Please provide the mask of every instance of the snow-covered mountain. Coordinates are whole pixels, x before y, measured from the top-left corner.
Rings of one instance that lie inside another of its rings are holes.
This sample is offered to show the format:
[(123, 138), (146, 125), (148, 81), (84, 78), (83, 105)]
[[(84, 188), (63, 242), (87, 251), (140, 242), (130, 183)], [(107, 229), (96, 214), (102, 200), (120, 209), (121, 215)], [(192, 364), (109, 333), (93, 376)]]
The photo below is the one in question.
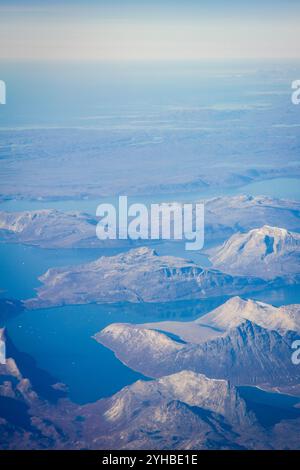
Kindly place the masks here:
[[(0, 236), (2, 240), (40, 246), (46, 248), (92, 247), (113, 246), (133, 246), (134, 242), (126, 240), (112, 240), (100, 241), (96, 236), (95, 228), (97, 221), (96, 216), (78, 212), (64, 212), (52, 209), (15, 212), (0, 211)], [(278, 225), (289, 230), (300, 231), (300, 223), (299, 219), (300, 207), (299, 202), (272, 198), (264, 196), (251, 196), (242, 195), (238, 196), (225, 196), (205, 200), (205, 229), (206, 241), (224, 240), (238, 231), (245, 232), (266, 224), (273, 226)]]
[(96, 237), (96, 229), (97, 219), (90, 215), (78, 212), (63, 212), (52, 209), (44, 209), (43, 210), (16, 212), (8, 212), (0, 211), (0, 236), (2, 240), (7, 241), (39, 246), (45, 248), (71, 248), (75, 247), (86, 248), (109, 246), (131, 246), (132, 242), (125, 240), (110, 240), (103, 242)]
[(188, 371), (183, 371), (178, 373), (160, 378), (152, 381), (139, 381), (132, 385), (125, 388), (110, 400), (110, 405), (104, 415), (108, 421), (115, 422), (127, 415), (129, 408), (132, 408), (133, 403), (143, 399), (151, 399), (152, 402), (159, 402), (162, 397), (166, 399), (179, 400), (191, 406), (197, 406), (210, 411), (215, 412), (227, 417), (230, 421), (235, 422), (242, 423), (246, 414), (246, 410), (243, 402), (240, 398), (235, 387), (225, 380), (209, 379), (203, 375)]
[[(291, 360), (293, 341), (300, 336), (299, 305), (277, 308), (261, 303), (234, 298), (212, 312), (193, 322), (165, 322), (143, 325), (111, 324), (94, 336), (96, 340), (113, 350), (117, 356), (130, 367), (152, 377), (158, 377), (187, 369), (212, 377), (226, 379), (240, 385), (257, 385), (268, 387), (293, 387), (300, 383), (300, 371), (296, 369)], [(169, 336), (169, 332), (176, 335), (184, 341), (179, 341)]]
[(237, 296), (230, 299), (224, 304), (207, 314), (199, 318), (195, 323), (219, 330), (225, 332), (244, 323), (247, 320), (269, 330), (275, 330), (282, 334), (284, 334), (291, 330), (300, 333), (300, 305), (292, 305), (277, 307), (262, 302), (249, 299), (245, 300)]
[(211, 261), (215, 267), (229, 273), (237, 275), (257, 276), (267, 279), (271, 279), (280, 276), (285, 276), (300, 275), (300, 234), (294, 232), (290, 232), (283, 228), (273, 227), (265, 225), (263, 227), (251, 230), (246, 233), (238, 233), (229, 238), (222, 246), (212, 250)]
[(207, 314), (193, 321), (188, 322), (170, 321), (142, 324), (143, 327), (170, 333), (189, 343), (199, 344), (212, 338), (223, 335), (231, 329), (240, 325), (247, 320), (269, 330), (275, 330), (283, 335), (289, 330), (298, 332), (300, 334), (300, 305), (292, 305), (277, 307), (262, 302), (249, 299), (245, 300), (237, 296), (231, 298), (223, 304)]
[(188, 299), (194, 299), (248, 292), (265, 288), (268, 284), (260, 279), (252, 277), (234, 277), (216, 270), (203, 268), (199, 265), (186, 259), (169, 256), (158, 256), (154, 250), (145, 247), (141, 247), (115, 256), (102, 257), (91, 263), (63, 268), (56, 268), (50, 269), (39, 278), (44, 285), (37, 289), (37, 298), (26, 301), (26, 307), (31, 308), (46, 307), (67, 304), (81, 304), (93, 302), (105, 303), (122, 301), (135, 302), (163, 302)]

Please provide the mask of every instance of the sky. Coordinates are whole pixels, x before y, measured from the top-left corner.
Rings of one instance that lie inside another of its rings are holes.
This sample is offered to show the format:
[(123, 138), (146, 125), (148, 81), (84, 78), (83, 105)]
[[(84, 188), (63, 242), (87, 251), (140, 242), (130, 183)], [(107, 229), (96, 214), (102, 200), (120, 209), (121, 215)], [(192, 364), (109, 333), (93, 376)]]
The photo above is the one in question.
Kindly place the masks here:
[(0, 59), (18, 60), (109, 61), (161, 61), (213, 59), (259, 59), (263, 58), (278, 59), (300, 58), (299, 36), (300, 0), (253, 0), (246, 2), (239, 0), (147, 0), (0, 0)]

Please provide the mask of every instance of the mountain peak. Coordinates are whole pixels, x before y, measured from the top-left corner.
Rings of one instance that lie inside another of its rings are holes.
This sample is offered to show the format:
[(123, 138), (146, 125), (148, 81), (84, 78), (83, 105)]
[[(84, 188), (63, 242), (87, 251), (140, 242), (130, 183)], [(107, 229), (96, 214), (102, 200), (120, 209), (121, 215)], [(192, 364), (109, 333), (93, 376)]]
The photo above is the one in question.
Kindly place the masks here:
[(247, 320), (269, 330), (275, 330), (284, 333), (288, 331), (300, 331), (300, 322), (296, 313), (291, 309), (284, 307), (276, 307), (262, 302), (249, 299), (245, 300), (239, 297), (233, 297), (223, 304), (211, 312), (198, 319), (196, 323), (203, 325), (209, 326), (223, 331), (227, 331), (242, 324)]
[(212, 255), (211, 260), (215, 267), (233, 275), (239, 275), (258, 276), (264, 279), (270, 279), (282, 276), (287, 276), (300, 274), (299, 266), (300, 250), (300, 234), (286, 230), (285, 228), (264, 225), (262, 227), (253, 229), (246, 233), (238, 233), (232, 236), (221, 246), (211, 251)]
[(284, 228), (271, 226), (269, 225), (265, 225), (260, 228), (251, 230), (252, 233), (256, 234), (260, 234), (264, 235), (266, 234), (272, 236), (278, 236), (285, 237), (290, 233)]
[(147, 256), (151, 257), (154, 256), (158, 256), (157, 252), (155, 250), (145, 246), (134, 249), (130, 250), (131, 251), (127, 253), (129, 254), (129, 253), (134, 256)]
[(149, 381), (140, 380), (131, 385), (126, 387), (109, 400), (109, 407), (104, 415), (108, 421), (119, 421), (128, 415), (129, 410), (134, 408), (134, 404), (141, 399), (146, 402), (150, 401), (154, 404), (163, 401), (169, 402), (175, 400), (194, 406), (227, 416), (233, 413), (238, 415), (241, 407), (243, 404), (235, 387), (226, 380), (218, 379), (211, 379), (202, 374), (186, 370)]

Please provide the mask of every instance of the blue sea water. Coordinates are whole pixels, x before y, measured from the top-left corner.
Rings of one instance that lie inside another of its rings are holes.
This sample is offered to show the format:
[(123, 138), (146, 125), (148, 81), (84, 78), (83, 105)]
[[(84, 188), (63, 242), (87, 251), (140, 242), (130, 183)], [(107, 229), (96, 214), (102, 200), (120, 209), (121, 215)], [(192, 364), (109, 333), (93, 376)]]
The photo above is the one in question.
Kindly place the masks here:
[(133, 371), (122, 364), (111, 351), (96, 342), (91, 336), (110, 323), (116, 321), (128, 320), (128, 315), (125, 308), (120, 307), (116, 309), (93, 305), (69, 307), (24, 312), (6, 325), (9, 336), (13, 338), (14, 343), (20, 351), (30, 354), (37, 361), (37, 366), (49, 373), (59, 381), (65, 383), (69, 388), (69, 395), (70, 399), (79, 403), (91, 402), (103, 397), (111, 395), (127, 385), (143, 377), (142, 375)]
[(121, 250), (113, 249), (100, 250), (96, 249), (44, 249), (37, 247), (11, 243), (0, 243), (0, 257), (1, 261), (0, 278), (0, 297), (9, 297), (23, 300), (35, 296), (35, 288), (42, 284), (38, 281), (38, 277), (46, 272), (51, 267), (67, 266), (76, 264), (80, 264), (92, 261), (104, 254), (108, 256), (116, 254)]
[(283, 420), (300, 418), (300, 410), (299, 405), (300, 401), (300, 397), (295, 397), (283, 394), (266, 392), (256, 387), (239, 386), (238, 388), (240, 394), (246, 402), (248, 410), (254, 412), (260, 424), (266, 427), (271, 427)]
[(244, 194), (248, 194), (253, 196), (262, 195), (283, 199), (295, 200), (299, 201), (300, 197), (300, 188), (299, 179), (295, 178), (274, 178), (274, 179), (255, 182), (244, 186), (245, 187), (240, 188)]

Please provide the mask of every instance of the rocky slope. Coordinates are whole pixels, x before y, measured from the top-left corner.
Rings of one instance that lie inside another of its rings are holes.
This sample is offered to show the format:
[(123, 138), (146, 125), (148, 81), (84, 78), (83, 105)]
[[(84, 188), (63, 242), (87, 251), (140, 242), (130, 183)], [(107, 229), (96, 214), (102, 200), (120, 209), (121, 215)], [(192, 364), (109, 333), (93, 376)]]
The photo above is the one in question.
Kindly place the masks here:
[(229, 238), (222, 246), (211, 251), (211, 261), (215, 267), (233, 275), (238, 275), (257, 276), (266, 279), (272, 279), (281, 276), (295, 277), (296, 280), (300, 278), (300, 234), (287, 231), (286, 229), (264, 225), (263, 227), (251, 230), (246, 233), (238, 233)]
[(59, 384), (51, 384), (51, 378), (43, 371), (37, 370), (33, 360), (25, 354), (18, 351), (6, 333), (2, 329), (2, 338), (5, 342), (6, 348), (6, 363), (0, 365), (0, 449), (33, 449), (64, 448), (67, 441), (70, 442), (71, 438), (75, 433), (74, 425), (70, 425), (70, 419), (68, 415), (74, 406), (66, 400), (57, 401), (66, 395), (60, 391)]
[(95, 302), (104, 303), (124, 301), (131, 302), (163, 302), (179, 300), (205, 298), (223, 295), (232, 295), (238, 292), (242, 293), (261, 289), (267, 286), (266, 282), (257, 278), (233, 277), (216, 270), (203, 268), (191, 261), (170, 256), (158, 256), (154, 250), (143, 247), (111, 257), (102, 257), (91, 263), (71, 267), (50, 269), (39, 278), (44, 285), (37, 289), (37, 298), (26, 301), (27, 308), (37, 308), (68, 304), (81, 304)]

